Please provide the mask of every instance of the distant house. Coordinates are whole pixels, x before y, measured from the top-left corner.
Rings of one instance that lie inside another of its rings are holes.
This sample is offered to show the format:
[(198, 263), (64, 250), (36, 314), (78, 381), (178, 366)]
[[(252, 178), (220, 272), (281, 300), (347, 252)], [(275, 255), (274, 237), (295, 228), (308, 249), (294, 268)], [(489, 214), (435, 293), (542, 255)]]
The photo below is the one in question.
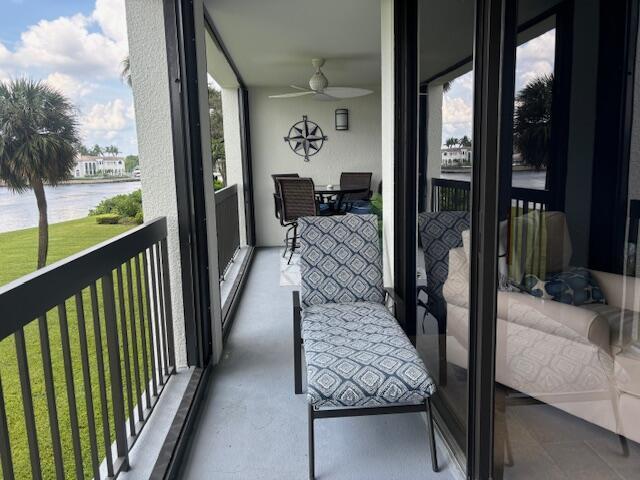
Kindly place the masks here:
[(73, 174), (74, 178), (84, 178), (94, 176), (125, 176), (125, 163), (123, 157), (111, 157), (97, 156), (79, 155), (76, 159), (75, 165), (73, 169)]
[(442, 148), (441, 151), (442, 155), (441, 160), (441, 166), (445, 167), (467, 165), (471, 165), (472, 147), (453, 147), (451, 148)]

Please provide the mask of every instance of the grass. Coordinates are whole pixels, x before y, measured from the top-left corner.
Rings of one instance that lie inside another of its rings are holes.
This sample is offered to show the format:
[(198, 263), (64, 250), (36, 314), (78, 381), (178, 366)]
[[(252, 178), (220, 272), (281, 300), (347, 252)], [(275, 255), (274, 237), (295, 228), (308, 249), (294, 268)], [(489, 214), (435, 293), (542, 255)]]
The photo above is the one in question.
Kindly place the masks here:
[[(14, 335), (0, 341), (0, 370), (9, 430), (15, 478), (31, 478), (31, 468), (24, 416), (22, 395), (18, 373)], [(45, 384), (39, 325), (37, 319), (24, 327), (30, 376), (43, 478), (56, 478), (56, 468), (53, 453)], [(68, 396), (61, 342), (61, 331), (57, 310), (53, 309), (47, 315), (48, 336), (51, 348), (51, 364), (53, 372), (55, 396), (62, 447), (65, 478), (73, 477), (75, 469)], [(133, 225), (98, 225), (93, 217), (50, 225), (49, 264), (129, 230)], [(37, 228), (0, 234), (0, 257), (2, 264), (0, 271), (0, 286), (35, 270), (37, 254)], [(84, 476), (92, 479), (90, 443), (78, 330), (78, 318), (73, 299), (68, 299), (65, 304), (67, 313), (71, 350), (71, 360), (78, 417)], [(82, 293), (88, 342), (90, 377), (98, 446), (98, 460), (103, 461), (106, 443), (102, 436), (102, 417), (100, 413), (101, 406), (98, 385), (96, 345), (89, 293), (86, 288)], [(110, 390), (107, 384), (107, 407), (111, 433), (109, 443), (114, 441)], [(140, 321), (136, 326), (138, 350), (142, 352)], [(104, 345), (106, 336), (103, 315), (101, 312), (100, 329)], [(107, 383), (109, 376), (106, 347), (103, 353)], [(103, 312), (101, 291), (98, 284), (99, 311)], [(138, 319), (141, 315), (137, 308), (137, 294), (133, 307)], [(126, 327), (131, 345), (131, 322)], [(124, 382), (124, 356), (121, 347), (121, 356)], [(118, 329), (121, 344), (123, 331), (120, 323)], [(128, 314), (129, 307), (125, 292), (124, 303)], [(123, 290), (127, 292), (126, 275)], [(146, 332), (148, 349), (150, 335)], [(130, 346), (129, 358), (134, 358)], [(120, 300), (116, 296), (116, 306)]]
[[(82, 219), (52, 224), (49, 228), (49, 244), (48, 265), (122, 233), (133, 227), (135, 225), (97, 225), (95, 218), (87, 217)], [(0, 233), (0, 257), (2, 261), (2, 269), (0, 269), (0, 286), (34, 271), (37, 263), (37, 228), (33, 228), (4, 233)]]

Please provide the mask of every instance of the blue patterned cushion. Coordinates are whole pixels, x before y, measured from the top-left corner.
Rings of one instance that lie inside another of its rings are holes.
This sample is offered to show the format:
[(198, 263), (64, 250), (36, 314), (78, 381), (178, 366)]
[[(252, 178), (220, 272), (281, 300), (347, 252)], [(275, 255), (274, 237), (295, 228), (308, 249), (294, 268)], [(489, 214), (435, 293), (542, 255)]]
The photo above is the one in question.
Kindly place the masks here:
[(441, 212), (426, 212), (419, 214), (419, 233), (424, 254), (427, 289), (429, 300), (428, 304), (431, 313), (438, 318), (445, 318), (446, 308), (442, 292), (443, 287), (448, 275), (449, 250), (462, 247), (462, 231), (470, 229), (470, 217), (467, 211), (443, 211)]
[(367, 302), (316, 305), (303, 309), (302, 332), (307, 367), (308, 401), (316, 407), (332, 407), (379, 406), (393, 404), (419, 404), (435, 392), (435, 385), (415, 349), (395, 319), (383, 304)]
[(606, 302), (604, 295), (597, 281), (586, 268), (573, 268), (567, 271), (549, 275), (546, 281), (540, 280), (537, 276), (530, 274), (525, 276), (522, 283), (523, 290), (534, 296), (576, 306), (596, 303), (605, 304)]
[(327, 303), (345, 303), (362, 301), (382, 303), (384, 299), (380, 244), (377, 229), (377, 217), (373, 215), (360, 215), (348, 214), (339, 216), (323, 217), (303, 217), (299, 219), (301, 254), (300, 260), (301, 282), (301, 302), (303, 307)]

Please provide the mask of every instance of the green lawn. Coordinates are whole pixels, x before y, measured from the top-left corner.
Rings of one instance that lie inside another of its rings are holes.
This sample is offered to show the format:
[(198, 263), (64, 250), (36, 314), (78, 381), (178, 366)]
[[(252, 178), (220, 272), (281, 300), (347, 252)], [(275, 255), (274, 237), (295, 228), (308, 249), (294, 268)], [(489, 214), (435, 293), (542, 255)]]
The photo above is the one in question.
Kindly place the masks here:
[[(133, 225), (97, 225), (94, 217), (88, 217), (80, 219), (50, 225), (50, 232), (48, 263), (50, 264), (129, 230)], [(0, 269), (0, 286), (35, 270), (37, 262), (37, 229), (32, 228), (5, 233), (0, 233), (0, 259), (2, 259), (2, 269)]]
[[(16, 478), (31, 478), (29, 454), (24, 418), (22, 397), (17, 367), (14, 339), (12, 335), (0, 343), (0, 370), (10, 433), (12, 456)], [(33, 320), (25, 329), (28, 356), (41, 462), (44, 478), (56, 478), (49, 421), (38, 322)], [(93, 217), (50, 225), (49, 264), (129, 230), (132, 225), (98, 225)], [(60, 326), (55, 308), (47, 314), (55, 391), (64, 460), (65, 477), (70, 478), (74, 476), (74, 457), (62, 351)], [(35, 270), (37, 254), (37, 228), (0, 234), (0, 257), (2, 264), (0, 271), (0, 286)], [(78, 332), (78, 321), (73, 298), (66, 301), (75, 392), (79, 419), (85, 478), (92, 478), (89, 436)], [(92, 393), (98, 437), (99, 461), (104, 458), (104, 446), (100, 410), (101, 406), (98, 388), (97, 359), (89, 293), (87, 288), (83, 292), (85, 309)], [(138, 349), (142, 350), (139, 320), (136, 326)], [(104, 354), (107, 383), (109, 378), (106, 348)], [(101, 319), (102, 344), (105, 342), (104, 318)], [(109, 418), (112, 419), (111, 398), (108, 393)], [(130, 322), (127, 327), (130, 340), (132, 332)], [(102, 312), (100, 287), (99, 290), (99, 307)], [(137, 317), (140, 318), (137, 306), (133, 306)], [(125, 293), (126, 312), (130, 312)], [(122, 331), (119, 324), (119, 335), (122, 342)], [(127, 292), (126, 276), (123, 286)], [(2, 316), (11, 314), (2, 311)]]

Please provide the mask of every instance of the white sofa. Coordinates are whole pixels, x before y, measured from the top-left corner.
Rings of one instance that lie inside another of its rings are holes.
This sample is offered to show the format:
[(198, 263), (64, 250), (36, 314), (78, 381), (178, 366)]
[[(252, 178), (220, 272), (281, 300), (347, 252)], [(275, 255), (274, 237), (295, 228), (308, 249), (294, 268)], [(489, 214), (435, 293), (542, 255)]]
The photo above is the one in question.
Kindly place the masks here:
[[(640, 357), (629, 352), (627, 346), (634, 317), (640, 316), (640, 279), (596, 271), (592, 271), (608, 301), (607, 305), (597, 304), (577, 307), (550, 300), (539, 299), (527, 293), (504, 291), (498, 292), (497, 325), (496, 377), (498, 382), (576, 416), (640, 443)], [(467, 369), (468, 348), (469, 267), (468, 254), (463, 247), (449, 250), (449, 273), (443, 288), (443, 295), (447, 305), (446, 357), (448, 362)], [(620, 336), (620, 325), (625, 325)]]

